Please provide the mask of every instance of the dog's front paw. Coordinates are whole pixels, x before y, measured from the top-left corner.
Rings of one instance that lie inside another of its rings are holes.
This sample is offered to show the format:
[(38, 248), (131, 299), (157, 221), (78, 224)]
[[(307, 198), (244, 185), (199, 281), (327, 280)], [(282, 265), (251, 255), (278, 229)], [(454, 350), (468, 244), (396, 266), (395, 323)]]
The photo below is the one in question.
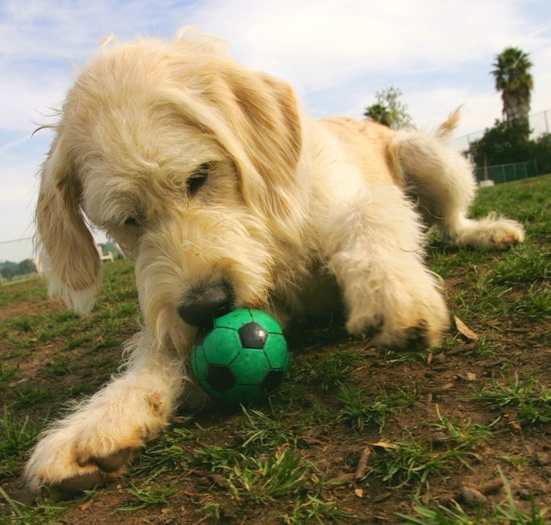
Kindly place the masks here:
[(379, 342), (375, 341), (378, 346), (383, 346), (391, 350), (402, 352), (419, 352), (431, 347), (439, 346), (441, 344), (443, 335), (449, 329), (449, 322), (441, 323), (434, 323), (434, 320), (430, 323), (424, 319), (420, 319), (416, 324), (393, 333), (391, 337), (381, 338)]
[(134, 451), (144, 446), (146, 442), (155, 437), (161, 429), (166, 426), (170, 412), (170, 403), (158, 392), (145, 391), (135, 387), (136, 382), (114, 381), (75, 412), (57, 423), (45, 433), (35, 448), (26, 468), (25, 475), (31, 489), (37, 489), (45, 485), (57, 496), (68, 496), (104, 483), (122, 474)]
[(59, 428), (51, 431), (38, 443), (26, 467), (25, 476), (31, 488), (36, 490), (44, 486), (48, 487), (54, 497), (68, 497), (106, 482), (122, 474), (125, 467), (131, 459), (134, 450), (142, 445), (141, 439), (136, 439), (118, 443), (106, 436), (96, 435), (83, 435), (66, 428)]
[(366, 337), (374, 346), (379, 346), (398, 351), (418, 352), (430, 347), (439, 346), (445, 333), (449, 330), (450, 322), (448, 310), (442, 296), (430, 278), (425, 280), (424, 286), (410, 286), (388, 287), (369, 297), (369, 305), (357, 299), (350, 310), (346, 327), (350, 334)]
[(434, 319), (429, 323), (424, 319), (420, 319), (410, 326), (397, 326), (396, 319), (386, 325), (383, 321), (363, 323), (357, 318), (347, 323), (347, 330), (352, 334), (363, 337), (370, 341), (374, 346), (381, 346), (396, 351), (418, 352), (439, 345), (444, 334), (449, 329), (449, 322), (434, 323)]

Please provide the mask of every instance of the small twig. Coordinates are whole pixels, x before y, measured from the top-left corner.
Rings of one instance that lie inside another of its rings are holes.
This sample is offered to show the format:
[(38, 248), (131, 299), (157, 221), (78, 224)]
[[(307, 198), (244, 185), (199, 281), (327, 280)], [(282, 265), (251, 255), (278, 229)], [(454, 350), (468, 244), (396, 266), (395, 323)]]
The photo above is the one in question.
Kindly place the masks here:
[(473, 350), (476, 344), (475, 342), (470, 342), (461, 345), (448, 351), (447, 351), (445, 355), (450, 356)]
[(501, 478), (497, 478), (488, 482), (487, 482), (479, 487), (478, 488), (479, 491), (483, 494), (491, 494), (498, 491), (499, 489), (503, 487), (503, 481)]
[(446, 392), (452, 388), (454, 387), (453, 383), (448, 383), (440, 387), (428, 388), (420, 389), (419, 392), (421, 394), (436, 394)]
[(390, 498), (393, 494), (392, 492), (387, 492), (383, 494), (376, 497), (373, 501), (376, 503), (381, 503), (385, 501)]
[(492, 362), (488, 362), (483, 365), (486, 369), (494, 368), (503, 364), (507, 362), (507, 359), (500, 359), (500, 360)]

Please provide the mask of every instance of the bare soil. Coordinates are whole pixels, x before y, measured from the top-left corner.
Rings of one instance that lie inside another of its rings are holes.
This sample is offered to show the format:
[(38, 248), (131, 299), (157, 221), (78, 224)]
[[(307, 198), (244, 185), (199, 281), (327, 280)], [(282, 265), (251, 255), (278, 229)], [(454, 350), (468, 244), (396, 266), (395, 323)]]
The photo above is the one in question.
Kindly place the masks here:
[[(502, 382), (535, 374), (543, 385), (551, 386), (549, 319), (543, 322), (505, 316), (485, 323), (469, 322), (469, 328), (492, 343), (494, 350), (487, 355), (478, 351), (476, 343), (456, 332), (450, 336), (456, 340), (445, 353), (425, 354), (417, 360), (402, 360), (353, 340), (341, 331), (330, 328), (318, 328), (305, 340), (295, 336), (291, 341), (295, 358), (315, 366), (327, 351), (343, 345), (355, 348), (362, 356), (361, 365), (348, 373), (348, 380), (369, 390), (380, 388), (392, 392), (406, 387), (414, 392), (415, 404), (388, 420), (381, 431), (376, 428), (355, 432), (348, 426), (336, 423), (313, 426), (299, 438), (300, 454), (314, 463), (319, 474), (336, 482), (324, 490), (325, 500), (336, 502), (339, 509), (362, 517), (342, 520), (360, 523), (399, 523), (396, 513), (412, 514), (412, 497), (421, 485), (390, 488), (381, 475), (357, 476), (357, 469), (367, 469), (386, 449), (378, 443), (395, 443), (411, 437), (427, 447), (449, 446), (439, 443), (437, 432), (426, 423), (437, 421), (439, 413), (453, 420), (492, 425), (492, 433), (465, 464), (458, 463), (441, 475), (431, 476), (418, 493), (424, 501), (437, 500), (444, 504), (454, 499), (474, 513), (478, 505), (496, 505), (505, 498), (498, 467), (508, 480), (516, 503), (528, 513), (532, 496), (540, 508), (551, 508), (551, 428), (545, 424), (531, 425), (521, 419), (515, 407), (487, 405), (468, 397), (491, 377)], [(158, 480), (167, 485), (177, 483), (178, 489), (165, 505), (152, 505), (141, 510), (121, 511), (121, 507), (137, 504), (125, 489), (144, 480), (130, 474), (95, 492), (92, 497), (68, 504), (68, 509), (56, 523), (77, 524), (192, 524), (217, 522), (202, 510), (206, 502), (213, 499), (220, 505), (219, 522), (233, 524), (284, 523), (281, 517), (293, 508), (293, 498), (280, 498), (267, 505), (248, 499), (237, 499), (228, 489), (223, 478), (205, 470), (190, 468), (163, 473)], [(34, 347), (31, 357), (5, 359), (4, 364), (19, 368), (18, 380), (10, 385), (5, 395), (7, 401), (17, 399), (17, 391), (31, 383), (34, 388), (48, 388), (58, 392), (70, 390), (71, 386), (86, 380), (92, 391), (107, 380), (120, 359), (120, 347), (107, 348), (94, 353), (74, 349), (72, 373), (54, 378), (45, 375), (45, 365), (51, 361), (56, 341)], [(175, 417), (174, 427), (202, 428), (201, 445), (240, 447), (239, 428), (244, 424), (241, 410), (213, 406), (193, 415), (182, 412)], [(336, 405), (335, 390), (312, 387), (308, 394), (291, 404), (288, 415), (289, 429), (315, 401), (330, 407)], [(55, 303), (34, 299), (0, 308), (0, 316), (12, 318), (61, 307)], [(55, 395), (52, 401), (45, 400), (20, 408), (20, 414), (36, 419), (57, 413), (61, 405)], [(28, 493), (19, 476), (0, 481), (12, 499), (33, 505), (37, 497)], [(449, 295), (460, 289), (460, 280), (452, 278), (446, 283)], [(121, 328), (121, 339), (135, 328), (134, 319)], [(7, 503), (0, 499), (0, 515), (8, 512)], [(9, 349), (0, 342), (0, 355), (6, 355)], [(101, 366), (87, 366), (101, 358), (106, 362)]]

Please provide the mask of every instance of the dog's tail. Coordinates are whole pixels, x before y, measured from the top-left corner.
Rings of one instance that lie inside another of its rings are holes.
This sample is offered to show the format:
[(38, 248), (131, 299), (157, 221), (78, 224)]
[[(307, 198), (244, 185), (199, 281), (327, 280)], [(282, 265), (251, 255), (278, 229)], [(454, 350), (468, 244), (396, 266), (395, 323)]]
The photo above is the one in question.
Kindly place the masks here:
[(402, 130), (396, 133), (389, 145), (389, 152), (392, 163), (406, 191), (418, 202), (420, 211), (429, 225), (435, 224), (447, 231), (449, 224), (461, 220), (474, 196), (476, 185), (469, 160), (459, 151), (448, 144), (452, 132), (458, 123), (460, 112), (459, 108), (452, 112), (446, 121), (442, 123), (434, 134), (428, 134), (416, 131)]
[(461, 105), (448, 116), (447, 120), (440, 125), (437, 129), (435, 133), (436, 137), (441, 140), (445, 140), (449, 138), (457, 126), (461, 115)]

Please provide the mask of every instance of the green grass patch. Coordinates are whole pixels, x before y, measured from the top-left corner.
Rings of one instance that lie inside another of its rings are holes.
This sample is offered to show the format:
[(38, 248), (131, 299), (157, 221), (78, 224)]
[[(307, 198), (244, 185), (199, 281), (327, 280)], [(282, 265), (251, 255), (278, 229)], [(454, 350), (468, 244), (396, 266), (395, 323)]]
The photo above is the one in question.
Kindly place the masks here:
[(481, 507), (469, 512), (455, 501), (446, 506), (436, 502), (431, 505), (416, 499), (414, 507), (415, 516), (410, 516), (399, 513), (396, 514), (404, 525), (524, 525), (547, 525), (547, 509), (538, 509), (533, 496), (530, 500), (530, 506), (528, 512), (521, 509), (516, 502), (509, 483), (500, 470), (500, 474), (507, 496), (488, 513), (484, 513)]
[(383, 481), (393, 488), (403, 488), (423, 485), (436, 476), (445, 477), (452, 468), (461, 468), (470, 469), (470, 461), (479, 459), (477, 449), (491, 433), (489, 427), (474, 423), (470, 420), (462, 421), (454, 421), (447, 417), (439, 415), (438, 421), (426, 424), (434, 430), (434, 435), (439, 439), (430, 439), (426, 442), (413, 436), (408, 440), (403, 440), (380, 447), (382, 451), (373, 465), (370, 472), (382, 476)]
[(0, 418), (0, 479), (6, 476), (12, 476), (17, 473), (20, 462), (35, 440), (42, 429), (42, 426), (30, 420), (28, 416), (22, 418), (15, 415), (15, 414), (5, 406)]
[(385, 423), (389, 417), (399, 414), (401, 410), (413, 406), (414, 402), (412, 394), (402, 389), (390, 393), (383, 389), (375, 390), (367, 390), (348, 384), (341, 384), (336, 398), (343, 404), (337, 413), (337, 420), (351, 426), (354, 430), (363, 431), (369, 428), (375, 428), (382, 432)]
[(492, 406), (514, 408), (517, 412), (520, 422), (524, 424), (551, 423), (551, 389), (540, 382), (534, 374), (521, 379), (516, 373), (513, 379), (506, 379), (499, 381), (495, 379), (490, 380), (479, 390), (471, 394), (472, 398)]
[[(104, 263), (104, 283), (92, 313), (82, 318), (47, 300), (45, 288), (40, 280), (0, 287), (0, 390), (5, 408), (0, 414), (0, 523), (48, 523), (125, 522), (256, 523), (309, 524), (390, 522), (436, 524), (543, 524), (550, 497), (541, 487), (548, 483), (545, 442), (551, 417), (551, 376), (548, 364), (551, 318), (551, 176), (531, 180), (481, 190), (472, 213), (478, 217), (495, 210), (526, 225), (527, 241), (502, 253), (450, 247), (433, 238), (426, 250), (430, 268), (441, 276), (450, 311), (479, 335), (475, 342), (453, 331), (440, 348), (418, 354), (403, 354), (369, 347), (366, 341), (350, 338), (338, 325), (306, 327), (289, 338), (293, 351), (289, 375), (279, 391), (264, 404), (248, 407), (211, 406), (192, 414), (181, 408), (174, 423), (136, 455), (123, 480), (87, 493), (82, 501), (55, 502), (47, 498), (20, 497), (23, 466), (40, 431), (72, 401), (95, 393), (120, 365), (123, 343), (137, 331), (140, 315), (132, 262)], [(484, 481), (496, 476), (500, 465), (506, 472), (502, 489), (479, 508), (462, 506), (451, 498), (466, 476)], [(519, 446), (531, 452), (519, 458)]]

